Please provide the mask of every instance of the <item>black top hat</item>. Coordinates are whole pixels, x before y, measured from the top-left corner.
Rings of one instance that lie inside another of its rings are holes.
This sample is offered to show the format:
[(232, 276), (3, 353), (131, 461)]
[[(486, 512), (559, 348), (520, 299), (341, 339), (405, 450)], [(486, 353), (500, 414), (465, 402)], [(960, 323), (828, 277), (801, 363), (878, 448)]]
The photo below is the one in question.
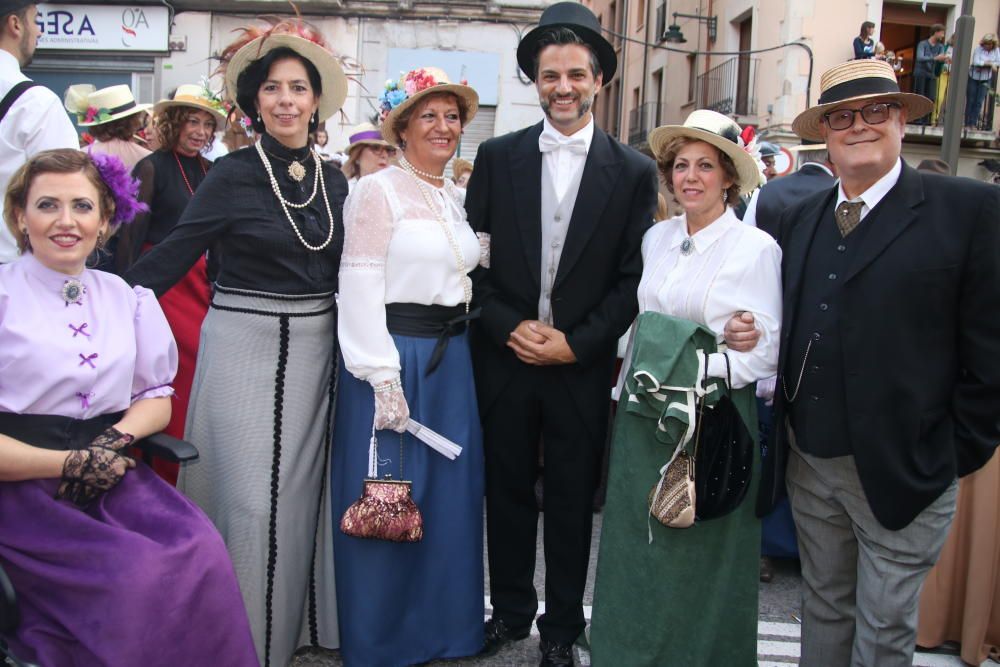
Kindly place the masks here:
[(548, 7), (542, 14), (538, 26), (531, 30), (520, 42), (517, 51), (517, 60), (522, 71), (533, 81), (535, 80), (534, 61), (536, 55), (539, 38), (550, 28), (568, 28), (578, 35), (595, 53), (602, 71), (603, 84), (607, 84), (613, 78), (617, 68), (617, 59), (614, 48), (601, 34), (601, 26), (595, 15), (588, 8), (577, 2), (559, 2)]

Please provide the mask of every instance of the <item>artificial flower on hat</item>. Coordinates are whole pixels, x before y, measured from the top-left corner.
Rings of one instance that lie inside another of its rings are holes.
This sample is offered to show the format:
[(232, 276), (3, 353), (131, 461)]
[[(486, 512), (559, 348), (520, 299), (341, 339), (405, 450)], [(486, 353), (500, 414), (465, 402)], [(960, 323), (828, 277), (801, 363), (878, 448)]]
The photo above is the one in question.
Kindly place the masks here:
[[(440, 85), (447, 85), (452, 83), (441, 69), (428, 67), (403, 72), (398, 80), (387, 80), (384, 87), (379, 96), (379, 104), (380, 120), (384, 120), (390, 112), (415, 95), (429, 88)], [(464, 86), (468, 85), (467, 80), (463, 79), (459, 83)]]
[(463, 100), (466, 112), (463, 125), (471, 121), (478, 111), (479, 97), (475, 90), (464, 79), (459, 83), (453, 83), (444, 71), (435, 67), (423, 67), (401, 73), (398, 80), (388, 80), (378, 96), (378, 111), (384, 138), (392, 144), (399, 145), (400, 141), (395, 129), (395, 120), (409, 107), (426, 94), (433, 92), (450, 93)]

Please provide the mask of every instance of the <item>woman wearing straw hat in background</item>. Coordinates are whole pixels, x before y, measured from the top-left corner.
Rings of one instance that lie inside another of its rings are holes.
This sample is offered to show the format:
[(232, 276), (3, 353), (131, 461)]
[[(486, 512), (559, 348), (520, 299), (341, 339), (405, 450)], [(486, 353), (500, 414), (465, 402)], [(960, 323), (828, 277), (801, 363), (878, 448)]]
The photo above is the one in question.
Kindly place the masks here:
[[(623, 407), (616, 414), (606, 510), (598, 564), (591, 642), (594, 664), (663, 665), (756, 664), (758, 564), (761, 525), (754, 513), (756, 470), (745, 498), (733, 512), (687, 529), (668, 528), (649, 518), (648, 495), (680, 439), (664, 429), (658, 434), (657, 422)], [(638, 290), (639, 313), (653, 311), (709, 328), (721, 341), (724, 325), (735, 313), (752, 312), (762, 336), (751, 352), (716, 352), (708, 356), (707, 376), (724, 381), (731, 367), (732, 398), (749, 433), (757, 433), (754, 397), (755, 381), (775, 375), (781, 312), (780, 249), (768, 234), (740, 222), (732, 210), (740, 195), (759, 186), (764, 179), (749, 139), (731, 119), (713, 111), (697, 110), (680, 126), (663, 126), (650, 133), (649, 142), (668, 190), (685, 211), (679, 216), (657, 223), (643, 236), (643, 274)], [(667, 363), (637, 356), (638, 345), (630, 344), (621, 380), (629, 400), (636, 388), (631, 375), (639, 364)], [(695, 362), (691, 382), (702, 368)], [(664, 360), (678, 352), (663, 350)]]
[(66, 90), (64, 104), (66, 109), (76, 115), (78, 128), (87, 128), (96, 141), (90, 145), (90, 151), (117, 156), (130, 170), (151, 152), (136, 141), (136, 135), (146, 124), (148, 111), (153, 105), (137, 103), (129, 86), (123, 84), (100, 89), (90, 84), (75, 84)]
[[(124, 274), (140, 255), (164, 240), (175, 226), (207, 174), (211, 164), (201, 152), (212, 145), (215, 130), (226, 122), (224, 108), (218, 97), (202, 85), (181, 85), (172, 96), (157, 103), (154, 108), (154, 128), (158, 138), (159, 148), (136, 165), (133, 173), (141, 182), (139, 197), (150, 209), (123, 231), (115, 255), (118, 274)], [(187, 409), (195, 369), (201, 325), (209, 307), (210, 289), (205, 257), (201, 256), (175, 285), (160, 296), (159, 300), (178, 345), (179, 361), (171, 420), (164, 432), (179, 438), (184, 437)], [(157, 460), (153, 466), (168, 482), (176, 483), (177, 465)]]
[(359, 179), (370, 174), (386, 168), (394, 161), (397, 150), (395, 146), (384, 139), (381, 131), (373, 123), (363, 123), (352, 128), (349, 137), (349, 144), (345, 151), (348, 155), (348, 159), (343, 166), (343, 170), (348, 179), (349, 188), (353, 189)]
[(343, 239), (342, 208), (348, 185), (339, 170), (323, 162), (309, 145), (309, 133), (341, 107), (347, 93), (347, 79), (339, 62), (317, 30), (299, 19), (276, 20), (265, 30), (253, 26), (223, 51), (226, 92), (249, 118), (260, 139), (255, 145), (229, 154), (210, 171), (173, 230), (129, 271), (126, 277), (161, 294), (181, 279), (209, 248), (218, 256), (220, 268), (210, 309), (204, 321), (185, 434), (202, 452), (199, 460), (182, 469), (178, 486), (207, 512), (225, 538), (240, 581), (261, 664), (284, 666), (298, 647), (309, 643), (334, 648), (338, 642), (326, 482), (333, 389), (333, 354), (336, 344), (334, 297)]
[(452, 164), (453, 181), (459, 189), (465, 190), (473, 171), (473, 163), (467, 160), (460, 158), (455, 158)]
[[(361, 178), (352, 192), (345, 209), (345, 247), (341, 273), (339, 334), (345, 370), (340, 376), (332, 470), (333, 515), (338, 518), (356, 498), (366, 471), (412, 481), (412, 497), (423, 514), (424, 532), (422, 541), (398, 543), (355, 538), (338, 531), (335, 536), (341, 649), (345, 664), (372, 667), (407, 665), (476, 654), (483, 646), (483, 451), (466, 328), (470, 314), (471, 282), (467, 274), (484, 260), (483, 247), (466, 220), (459, 192), (443, 174), (465, 127), (478, 109), (478, 94), (468, 86), (452, 84), (442, 70), (427, 68), (409, 72), (381, 94), (384, 137), (402, 148), (398, 165)], [(451, 461), (404, 432), (409, 416), (464, 448), (457, 458)], [(375, 471), (369, 469), (370, 453), (378, 460)], [(374, 432), (377, 436), (377, 451), (369, 452)]]

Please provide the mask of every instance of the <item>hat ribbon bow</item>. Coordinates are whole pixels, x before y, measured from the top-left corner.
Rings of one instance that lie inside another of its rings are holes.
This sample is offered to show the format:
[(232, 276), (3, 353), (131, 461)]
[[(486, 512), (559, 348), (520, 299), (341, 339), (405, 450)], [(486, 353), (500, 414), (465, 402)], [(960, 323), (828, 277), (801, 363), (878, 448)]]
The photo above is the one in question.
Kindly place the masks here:
[(585, 139), (581, 137), (567, 137), (561, 134), (557, 135), (551, 133), (543, 132), (539, 135), (539, 148), (540, 152), (545, 153), (551, 152), (560, 148), (564, 148), (575, 154), (584, 155), (587, 153), (587, 147)]

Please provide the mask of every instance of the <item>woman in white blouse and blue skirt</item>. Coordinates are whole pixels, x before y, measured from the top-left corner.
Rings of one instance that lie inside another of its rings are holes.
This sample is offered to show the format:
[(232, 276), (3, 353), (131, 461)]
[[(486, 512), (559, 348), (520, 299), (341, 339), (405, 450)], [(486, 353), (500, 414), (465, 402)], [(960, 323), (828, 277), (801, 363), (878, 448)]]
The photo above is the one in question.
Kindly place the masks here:
[[(647, 497), (671, 451), (657, 432), (658, 421), (639, 417), (620, 404), (612, 443), (608, 495), (598, 566), (591, 640), (593, 664), (664, 665), (756, 665), (757, 594), (760, 523), (753, 510), (759, 474), (754, 470), (749, 490), (737, 508), (727, 515), (683, 529), (667, 528), (649, 517)], [(680, 126), (657, 127), (648, 139), (665, 183), (685, 213), (652, 226), (642, 240), (643, 273), (638, 290), (639, 313), (653, 311), (706, 327), (720, 343), (726, 321), (745, 310), (753, 314), (761, 338), (749, 352), (715, 352), (708, 356), (707, 376), (724, 379), (731, 368), (732, 400), (751, 434), (756, 434), (753, 393), (755, 381), (774, 376), (777, 363), (781, 312), (780, 249), (769, 235), (738, 220), (731, 207), (763, 180), (751, 135), (727, 117), (712, 111), (697, 110)], [(623, 377), (640, 358), (630, 347), (623, 368)], [(663, 341), (664, 349), (683, 341)], [(677, 354), (677, 350), (663, 349), (662, 356)]]
[[(478, 106), (478, 94), (466, 85), (451, 84), (443, 71), (427, 67), (409, 72), (382, 91), (383, 135), (402, 150), (399, 164), (359, 179), (345, 204), (345, 248), (341, 264), (338, 329), (342, 355), (332, 458), (332, 496), (335, 521), (359, 496), (365, 476), (412, 481), (412, 496), (423, 516), (423, 538), (417, 542), (390, 542), (349, 536), (335, 527), (336, 574), (342, 656), (347, 666), (392, 667), (475, 654), (482, 648), (484, 611), (482, 549), (484, 477), (481, 434), (466, 331), (470, 313), (471, 283), (467, 274), (484, 260), (484, 247), (466, 221), (459, 191), (444, 175), (445, 166), (456, 151), (463, 127), (473, 118)], [(463, 447), (460, 455), (452, 461), (404, 431), (410, 418)], [(369, 452), (374, 433), (378, 450)]]

